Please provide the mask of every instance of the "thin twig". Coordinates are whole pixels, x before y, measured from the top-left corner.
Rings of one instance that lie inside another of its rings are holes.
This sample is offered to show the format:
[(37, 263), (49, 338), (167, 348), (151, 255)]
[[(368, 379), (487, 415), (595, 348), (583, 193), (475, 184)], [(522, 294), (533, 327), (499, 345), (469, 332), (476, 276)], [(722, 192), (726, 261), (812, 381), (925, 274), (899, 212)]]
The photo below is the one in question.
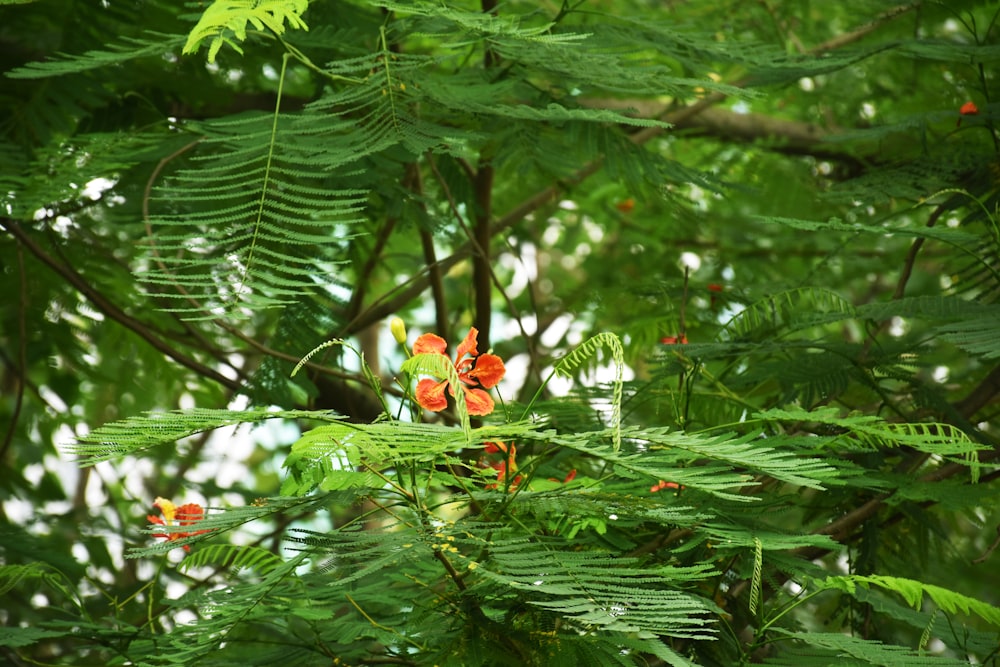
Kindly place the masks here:
[(346, 310), (347, 319), (351, 320), (361, 311), (366, 291), (365, 287), (378, 264), (382, 256), (383, 251), (396, 226), (397, 218), (393, 216), (388, 218), (385, 223), (378, 231), (374, 245), (367, 257), (355, 281), (354, 288), (351, 298)]

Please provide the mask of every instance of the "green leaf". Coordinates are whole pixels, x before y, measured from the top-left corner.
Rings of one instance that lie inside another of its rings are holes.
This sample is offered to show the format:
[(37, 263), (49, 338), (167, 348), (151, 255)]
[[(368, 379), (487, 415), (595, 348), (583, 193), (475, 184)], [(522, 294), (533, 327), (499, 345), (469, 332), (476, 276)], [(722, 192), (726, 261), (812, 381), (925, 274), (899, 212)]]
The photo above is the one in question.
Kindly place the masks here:
[(862, 576), (854, 575), (828, 578), (818, 582), (820, 589), (836, 589), (852, 594), (855, 586), (869, 587), (875, 586), (900, 594), (913, 609), (920, 610), (924, 594), (928, 596), (940, 609), (949, 613), (960, 613), (976, 616), (1000, 629), (1000, 608), (990, 604), (938, 586), (904, 578), (879, 575)]
[(308, 8), (308, 0), (215, 0), (205, 11), (188, 37), (182, 51), (185, 54), (195, 53), (205, 40), (212, 39), (207, 60), (212, 63), (222, 45), (226, 43), (240, 53), (243, 53), (238, 43), (247, 39), (248, 24), (257, 30), (268, 30), (278, 36), (285, 32), (285, 21), (293, 29), (309, 30), (300, 15)]

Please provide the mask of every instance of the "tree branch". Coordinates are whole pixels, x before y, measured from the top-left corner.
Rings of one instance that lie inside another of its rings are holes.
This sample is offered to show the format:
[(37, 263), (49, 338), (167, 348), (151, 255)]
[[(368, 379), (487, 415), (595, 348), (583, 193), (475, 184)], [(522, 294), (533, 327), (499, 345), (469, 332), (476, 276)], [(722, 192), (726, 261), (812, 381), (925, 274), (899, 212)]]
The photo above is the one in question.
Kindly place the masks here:
[(27, 383), (27, 333), (26, 322), (27, 300), (27, 282), (22, 243), (17, 243), (17, 258), (19, 281), (18, 320), (18, 346), (17, 367), (15, 372), (17, 385), (15, 403), (12, 415), (0, 449), (0, 462), (4, 461), (12, 441), (23, 404), (24, 395)]
[(60, 276), (70, 285), (94, 304), (105, 316), (132, 331), (154, 348), (185, 367), (204, 377), (231, 389), (239, 389), (239, 383), (170, 346), (153, 334), (146, 324), (130, 316), (108, 300), (82, 276), (71, 268), (57, 261), (35, 242), (31, 235), (26, 233), (16, 221), (5, 217), (0, 219), (0, 226), (17, 239), (39, 260)]
[(1000, 394), (1000, 366), (997, 366), (963, 399), (954, 404), (954, 408), (965, 418), (971, 420), (973, 416)]
[(479, 345), (484, 349), (489, 349), (491, 339), (492, 295), (491, 238), (492, 196), (494, 173), (494, 167), (483, 159), (479, 165), (473, 184), (475, 203), (475, 219), (473, 231), (473, 239), (476, 251), (473, 255), (473, 276), (475, 312), (474, 319), (478, 334)]

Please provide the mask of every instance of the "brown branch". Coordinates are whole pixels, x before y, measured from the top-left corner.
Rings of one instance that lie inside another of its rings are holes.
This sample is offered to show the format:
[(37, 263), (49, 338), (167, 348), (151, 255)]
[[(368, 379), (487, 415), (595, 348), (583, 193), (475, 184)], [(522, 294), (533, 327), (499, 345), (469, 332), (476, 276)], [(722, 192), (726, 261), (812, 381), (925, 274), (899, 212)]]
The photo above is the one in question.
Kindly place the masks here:
[[(151, 198), (152, 189), (157, 178), (163, 169), (172, 161), (186, 152), (193, 148), (205, 138), (200, 137), (183, 146), (160, 160), (148, 178), (144, 189), (141, 206), (142, 210), (142, 216), (146, 226), (148, 236), (152, 239), (152, 232), (149, 220), (149, 202)], [(159, 258), (158, 250), (154, 245), (153, 250), (154, 257)]]
[(986, 561), (989, 557), (1000, 545), (1000, 525), (998, 525), (996, 530), (997, 536), (993, 543), (989, 546), (983, 554), (972, 561), (973, 564), (979, 564)]
[[(523, 325), (523, 319), (520, 312), (493, 269), (491, 264), (487, 264), (490, 280), (504, 300), (512, 317), (517, 324), (525, 341), (531, 363), (530, 367), (538, 374), (537, 348), (533, 337), (528, 334)], [(456, 201), (446, 181), (436, 165), (432, 156), (428, 154), (428, 163), (446, 198), (453, 216), (469, 238), (479, 256), (487, 254), (479, 245), (479, 239), (472, 234), (464, 223)], [(483, 349), (489, 349), (488, 343), (482, 343), (489, 339), (481, 337), (478, 341), (483, 345)]]
[[(893, 300), (901, 300), (905, 295), (905, 288), (912, 274), (919, 252), (923, 246), (926, 239), (922, 237), (914, 240), (909, 249), (906, 257), (892, 297)], [(871, 330), (864, 343), (861, 355), (862, 361), (867, 357), (878, 336), (890, 326), (892, 320), (885, 320)], [(932, 228), (946, 209), (943, 204), (935, 209), (929, 217), (925, 227)]]
[(494, 174), (494, 167), (486, 161), (481, 161), (473, 183), (475, 202), (475, 219), (472, 238), (476, 250), (473, 254), (474, 320), (478, 333), (479, 345), (484, 349), (489, 349), (491, 337), (492, 297), (491, 237), (492, 197)]
[(19, 280), (18, 321), (18, 354), (16, 376), (17, 385), (15, 403), (12, 415), (0, 449), (0, 462), (4, 461), (7, 453), (12, 442), (23, 404), (24, 395), (27, 383), (27, 330), (26, 323), (27, 301), (27, 282), (22, 243), (17, 243), (17, 260)]
[[(476, 172), (472, 182), (474, 201), (474, 218), (473, 239), (476, 251), (473, 255), (474, 321), (478, 334), (478, 343), (485, 349), (490, 349), (492, 312), (492, 292), (491, 241), (492, 203), (495, 169), (491, 162), (492, 157), (487, 149), (481, 152)], [(484, 42), (483, 68), (487, 71), (494, 69), (499, 63), (500, 57), (494, 52), (489, 43)], [(497, 0), (481, 0), (481, 11), (485, 14), (497, 15)]]
[(146, 324), (130, 316), (107, 299), (81, 275), (72, 268), (57, 261), (35, 242), (31, 235), (25, 232), (17, 222), (8, 218), (0, 218), (0, 226), (17, 239), (40, 261), (63, 278), (63, 280), (84, 296), (107, 317), (132, 331), (154, 348), (183, 366), (205, 378), (213, 380), (230, 389), (239, 388), (239, 383), (172, 347), (154, 335)]
[[(877, 155), (858, 155), (847, 152), (828, 142), (837, 139), (837, 134), (818, 124), (782, 118), (756, 113), (740, 113), (724, 108), (706, 108), (698, 115), (673, 124), (673, 132), (687, 132), (686, 136), (708, 136), (721, 141), (744, 143), (757, 143), (761, 149), (786, 155), (805, 156), (839, 163), (847, 167), (846, 174), (856, 174), (878, 162)], [(580, 100), (581, 107), (616, 110), (627, 116), (639, 118), (656, 118), (666, 113), (663, 103), (653, 100), (608, 98), (604, 99), (593, 98)]]
[(898, 5), (883, 12), (867, 23), (850, 32), (839, 35), (811, 49), (809, 53), (815, 55), (838, 49), (849, 44), (859, 41), (886, 23), (890, 22), (908, 12), (913, 11), (921, 7), (923, 1), (917, 1)]
[(382, 256), (383, 251), (396, 226), (397, 218), (389, 217), (379, 231), (374, 244), (356, 278), (352, 295), (346, 310), (346, 318), (350, 321), (360, 313), (363, 305), (367, 284)]
[[(436, 250), (434, 246), (433, 235), (424, 226), (419, 226), (419, 235), (425, 263), (427, 268), (431, 291), (434, 304), (436, 326), (438, 334), (446, 340), (450, 340), (450, 325), (448, 313), (448, 304), (444, 287), (443, 272), (437, 261)], [(416, 194), (421, 208), (426, 212), (427, 208), (424, 196), (424, 188), (420, 168), (416, 163), (410, 163), (408, 176), (409, 188)]]
[(429, 280), (434, 306), (436, 327), (438, 334), (447, 340), (450, 340), (450, 326), (447, 301), (444, 288), (442, 266), (437, 260), (433, 236), (428, 230), (421, 228), (419, 232), (420, 241)]
[[(905, 289), (914, 267), (917, 256), (926, 238), (917, 238), (911, 245), (910, 249), (904, 262), (904, 267), (902, 271), (892, 298), (896, 300), (902, 299), (905, 294)], [(937, 207), (929, 217), (925, 227), (932, 228), (947, 209), (943, 203)]]
[(965, 398), (954, 404), (955, 409), (964, 417), (971, 420), (973, 416), (1000, 394), (1000, 365), (991, 371)]

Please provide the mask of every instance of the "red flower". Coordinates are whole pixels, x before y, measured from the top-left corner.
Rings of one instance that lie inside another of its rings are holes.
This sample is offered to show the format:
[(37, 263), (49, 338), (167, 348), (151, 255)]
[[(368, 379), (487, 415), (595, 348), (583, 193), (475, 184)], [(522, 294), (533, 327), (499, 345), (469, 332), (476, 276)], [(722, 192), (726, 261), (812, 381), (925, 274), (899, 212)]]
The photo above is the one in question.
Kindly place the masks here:
[(717, 300), (717, 294), (724, 292), (724, 286), (720, 284), (715, 283), (711, 283), (707, 285), (707, 289), (711, 292), (710, 299), (710, 307), (714, 308), (716, 304)]
[(577, 475), (577, 470), (572, 468), (569, 472), (561, 482), (556, 478), (548, 478), (548, 482), (549, 481), (557, 483), (567, 484), (575, 479)]
[[(506, 444), (502, 442), (491, 441), (484, 444), (484, 452), (490, 454), (502, 452), (506, 454), (509, 448)], [(514, 455), (516, 456), (516, 446), (512, 446)]]
[(671, 345), (678, 344), (687, 344), (688, 340), (685, 333), (678, 336), (673, 336), (665, 337), (661, 338), (661, 344)]
[[(497, 483), (486, 484), (485, 489), (495, 489), (507, 478), (508, 474), (516, 473), (518, 469), (516, 461), (517, 452), (516, 445), (512, 443), (509, 445), (502, 442), (491, 441), (484, 444), (484, 454), (491, 454), (503, 453), (504, 460), (491, 462), (484, 457), (480, 459), (479, 464), (482, 468), (489, 468), (497, 471)], [(517, 487), (522, 480), (522, 476), (518, 474), (513, 479), (511, 483), (511, 490)]]
[(978, 108), (973, 101), (968, 101), (961, 106), (959, 112), (960, 116), (956, 124), (956, 127), (960, 126), (962, 120), (962, 116), (973, 115), (977, 115), (979, 112)]
[(661, 479), (658, 483), (650, 488), (650, 493), (654, 493), (664, 489), (672, 488), (673, 489), (683, 489), (684, 487), (673, 482), (668, 482)]
[[(160, 509), (164, 518), (148, 515), (147, 519), (151, 524), (167, 526), (191, 526), (201, 521), (204, 516), (204, 509), (198, 504), (190, 503), (177, 507), (170, 501), (161, 497), (157, 497), (152, 506)], [(153, 537), (161, 538), (172, 541), (209, 532), (209, 530), (197, 530), (193, 531), (175, 532), (154, 534)], [(190, 545), (183, 545), (184, 550), (190, 552)]]
[(633, 198), (629, 198), (617, 203), (616, 202), (615, 206), (618, 210), (624, 213), (629, 213), (634, 209), (635, 205), (635, 201)]
[[(490, 490), (497, 489), (500, 483), (502, 484), (510, 472), (515, 472), (517, 469), (516, 464), (512, 462), (511, 468), (508, 472), (508, 464), (505, 460), (500, 462), (493, 463), (489, 466), (497, 471), (497, 483), (486, 484), (485, 488)], [(510, 489), (515, 490), (522, 480), (522, 475), (518, 474), (511, 480)]]
[[(495, 387), (506, 373), (502, 359), (490, 353), (479, 354), (477, 350), (477, 329), (473, 327), (456, 351), (455, 364), (469, 415), (481, 416), (490, 414), (494, 408), (494, 401), (485, 390)], [(455, 396), (455, 388), (450, 386), (448, 381), (425, 378), (418, 382), (415, 395), (418, 404), (424, 408), (433, 412), (443, 410), (447, 405), (447, 399), (444, 392), (447, 385), (451, 395)], [(439, 336), (428, 333), (419, 337), (413, 347), (414, 354), (431, 353), (446, 355), (447, 343)]]
[(970, 101), (962, 105), (959, 112), (962, 115), (975, 115), (979, 113), (978, 107), (976, 106), (974, 102)]

